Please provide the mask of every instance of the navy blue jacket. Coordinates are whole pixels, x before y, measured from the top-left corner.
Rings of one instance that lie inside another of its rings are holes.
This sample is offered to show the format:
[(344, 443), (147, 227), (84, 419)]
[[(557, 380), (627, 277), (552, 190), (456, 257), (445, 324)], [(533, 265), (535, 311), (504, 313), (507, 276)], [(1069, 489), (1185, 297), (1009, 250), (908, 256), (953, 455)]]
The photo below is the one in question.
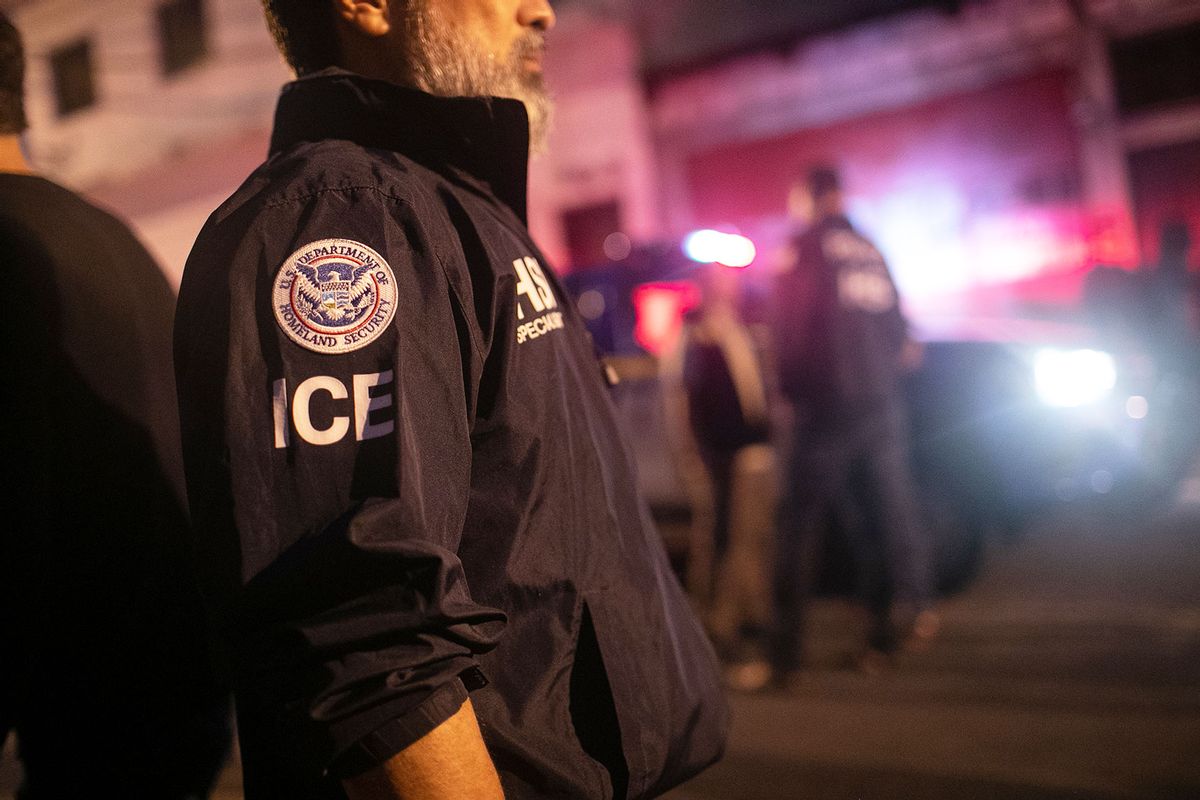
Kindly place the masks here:
[(790, 400), (804, 407), (816, 425), (836, 425), (847, 420), (892, 409), (900, 396), (901, 355), (908, 332), (895, 286), (882, 254), (842, 215), (826, 217), (792, 239), (792, 259), (776, 280), (775, 340), (781, 390)]
[(719, 757), (727, 718), (710, 647), (687, 605), (635, 486), (634, 468), (583, 323), (529, 235), (524, 221), (528, 124), (523, 105), (516, 101), (436, 97), (336, 70), (288, 84), (279, 103), (270, 159), (209, 219), (188, 260), (177, 311), (176, 356), (188, 483), (214, 614), (234, 674), (248, 799), (340, 797), (337, 775), (358, 771), (393, 754), (450, 716), (474, 687), (473, 704), (508, 797), (648, 797), (679, 783)]

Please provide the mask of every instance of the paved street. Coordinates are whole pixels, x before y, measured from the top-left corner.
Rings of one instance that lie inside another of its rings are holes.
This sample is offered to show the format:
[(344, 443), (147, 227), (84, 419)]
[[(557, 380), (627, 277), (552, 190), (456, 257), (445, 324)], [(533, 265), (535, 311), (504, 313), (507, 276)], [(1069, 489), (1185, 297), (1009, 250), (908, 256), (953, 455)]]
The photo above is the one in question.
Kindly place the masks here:
[[(1063, 516), (1039, 526), (1018, 543), (994, 549), (981, 578), (967, 592), (945, 604), (943, 633), (927, 652), (906, 655), (895, 674), (873, 678), (839, 668), (855, 644), (859, 621), (851, 607), (834, 600), (818, 607), (814, 654), (819, 664), (807, 684), (794, 693), (732, 698), (736, 724), (725, 761), (668, 797), (672, 800), (1121, 800), (1136, 798), (1200, 799), (1200, 507), (1147, 520)], [(221, 783), (220, 800), (240, 799), (236, 767), (228, 769)], [(0, 798), (11, 797), (14, 774), (9, 754), (0, 770)]]
[(943, 634), (927, 652), (906, 656), (895, 674), (876, 679), (835, 669), (842, 654), (854, 646), (855, 617), (846, 607), (827, 603), (821, 610), (818, 656), (829, 669), (816, 671), (808, 685), (793, 694), (734, 698), (735, 727), (728, 755), (721, 764), (669, 796), (673, 800), (793, 800), (959, 800), (1040, 800), (1142, 798), (1200, 799), (1200, 511), (1192, 509), (1149, 521), (1063, 518), (1041, 525), (1014, 546), (992, 553), (984, 574), (969, 592), (945, 604)]

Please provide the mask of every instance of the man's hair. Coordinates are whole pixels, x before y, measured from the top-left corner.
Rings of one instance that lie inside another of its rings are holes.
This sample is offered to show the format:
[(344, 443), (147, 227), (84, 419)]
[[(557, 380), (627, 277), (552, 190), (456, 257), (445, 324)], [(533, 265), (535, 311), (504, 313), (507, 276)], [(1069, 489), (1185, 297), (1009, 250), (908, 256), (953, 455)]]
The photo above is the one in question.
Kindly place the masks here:
[(807, 169), (802, 178), (805, 187), (814, 199), (820, 199), (827, 195), (841, 190), (841, 180), (838, 170), (833, 166), (826, 164), (812, 166)]
[(334, 17), (331, 0), (261, 0), (269, 28), (281, 53), (298, 75), (320, 70), (337, 64), (339, 57), (337, 42), (334, 32)]
[(25, 68), (24, 53), (20, 34), (4, 13), (0, 10), (0, 134), (18, 134), (26, 130), (27, 124), (24, 108), (23, 84)]

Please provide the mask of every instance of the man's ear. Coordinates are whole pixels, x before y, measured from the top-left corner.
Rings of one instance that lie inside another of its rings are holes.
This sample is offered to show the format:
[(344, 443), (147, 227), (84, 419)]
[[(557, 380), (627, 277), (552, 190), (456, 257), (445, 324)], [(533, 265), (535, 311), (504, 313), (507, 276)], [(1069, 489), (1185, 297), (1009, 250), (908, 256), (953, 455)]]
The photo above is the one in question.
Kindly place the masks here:
[(391, 17), (393, 4), (388, 0), (334, 0), (335, 12), (337, 18), (358, 32), (372, 38), (380, 37), (389, 33), (392, 24)]

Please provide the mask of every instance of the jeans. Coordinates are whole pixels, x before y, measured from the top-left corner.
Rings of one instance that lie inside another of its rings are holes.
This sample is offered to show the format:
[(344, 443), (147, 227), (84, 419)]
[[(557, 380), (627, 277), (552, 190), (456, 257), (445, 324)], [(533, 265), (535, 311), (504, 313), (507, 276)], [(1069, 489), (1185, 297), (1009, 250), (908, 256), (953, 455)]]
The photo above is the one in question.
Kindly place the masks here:
[(828, 519), (833, 511), (856, 510), (857, 524), (845, 525), (857, 566), (857, 594), (871, 614), (870, 647), (888, 652), (899, 645), (894, 613), (901, 608), (913, 614), (929, 604), (932, 594), (931, 545), (919, 517), (909, 457), (907, 421), (901, 409), (893, 407), (844, 419), (837, 424), (815, 426), (798, 420), (784, 477), (777, 530), (774, 631), (772, 638), (772, 658), (775, 668), (786, 671), (804, 666), (804, 633), (808, 601), (817, 588)]

